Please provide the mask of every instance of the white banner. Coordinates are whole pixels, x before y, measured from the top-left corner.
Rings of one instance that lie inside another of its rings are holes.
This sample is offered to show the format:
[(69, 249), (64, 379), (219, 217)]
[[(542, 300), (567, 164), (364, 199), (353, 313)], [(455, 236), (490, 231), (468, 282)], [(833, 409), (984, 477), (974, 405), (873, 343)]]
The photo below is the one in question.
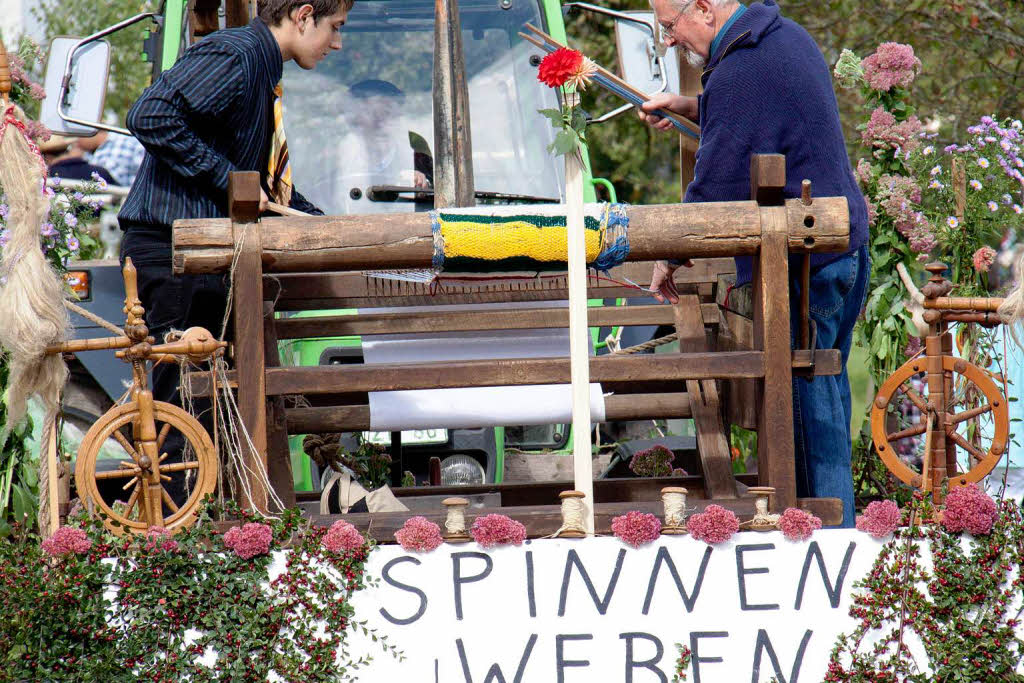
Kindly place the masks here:
[(693, 650), (688, 680), (694, 683), (758, 682), (815, 683), (824, 679), (829, 655), (838, 634), (854, 630), (856, 622), (848, 616), (854, 582), (868, 573), (883, 543), (854, 530), (817, 531), (809, 542), (793, 543), (778, 533), (738, 533), (730, 542), (712, 547), (686, 536), (666, 537), (636, 550), (613, 538), (535, 540), (521, 546), (485, 550), (476, 544), (444, 545), (432, 553), (407, 553), (397, 546), (378, 547), (371, 555), (367, 569), (380, 583), (354, 596), (355, 612), (405, 653), (402, 663), (380, 652), (379, 646), (353, 638), (351, 645), (374, 656), (374, 662), (360, 674), (359, 681), (390, 683), (588, 683), (600, 682), (665, 683), (673, 679), (678, 642)]

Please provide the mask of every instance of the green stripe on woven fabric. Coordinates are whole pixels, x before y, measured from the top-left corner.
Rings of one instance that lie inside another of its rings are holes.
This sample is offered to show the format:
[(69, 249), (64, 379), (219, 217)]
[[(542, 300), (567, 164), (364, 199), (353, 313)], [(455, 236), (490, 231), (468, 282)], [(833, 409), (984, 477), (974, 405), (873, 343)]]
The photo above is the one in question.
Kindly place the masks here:
[[(516, 215), (506, 216), (490, 216), (466, 214), (451, 214), (441, 212), (440, 217), (441, 223), (460, 222), (466, 222), (480, 224), (502, 224), (516, 222), (523, 222), (542, 227), (550, 226), (565, 227), (565, 216)], [(601, 226), (601, 220), (589, 215), (584, 217), (584, 228), (590, 230), (598, 230)]]
[(459, 257), (446, 257), (444, 263), (443, 273), (455, 273), (459, 272), (472, 273), (493, 273), (527, 271), (564, 272), (567, 267), (565, 262), (543, 262), (525, 257), (518, 257), (494, 260)]

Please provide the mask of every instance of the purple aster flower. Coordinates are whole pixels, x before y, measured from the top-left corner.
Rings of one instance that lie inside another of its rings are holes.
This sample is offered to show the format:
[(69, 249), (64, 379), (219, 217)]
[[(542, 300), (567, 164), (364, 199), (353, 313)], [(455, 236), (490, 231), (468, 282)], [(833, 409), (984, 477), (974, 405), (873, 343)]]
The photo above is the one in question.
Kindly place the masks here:
[(69, 249), (74, 252), (78, 251), (80, 247), (80, 243), (78, 239), (73, 235), (69, 235), (66, 240), (66, 243)]
[(72, 228), (76, 228), (78, 224), (78, 220), (72, 212), (66, 212), (63, 217), (66, 225)]
[(55, 237), (58, 233), (53, 224), (49, 222), (45, 222), (42, 227), (41, 232), (42, 237), (50, 238)]
[(84, 197), (85, 197), (83, 193), (76, 191), (72, 195), (75, 200), (80, 202), (84, 201)]
[(9, 206), (6, 204), (0, 204), (0, 218), (7, 219), (9, 214)]

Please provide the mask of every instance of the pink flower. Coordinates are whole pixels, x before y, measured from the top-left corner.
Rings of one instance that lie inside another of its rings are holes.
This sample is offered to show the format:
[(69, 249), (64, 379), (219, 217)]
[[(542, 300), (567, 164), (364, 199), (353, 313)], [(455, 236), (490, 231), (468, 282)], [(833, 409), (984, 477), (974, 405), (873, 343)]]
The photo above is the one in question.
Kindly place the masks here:
[(975, 252), (972, 259), (974, 269), (978, 272), (987, 272), (993, 264), (997, 253), (990, 246), (983, 246)]
[(919, 59), (915, 57), (913, 47), (909, 45), (892, 42), (888, 42), (880, 44), (875, 53), (865, 58), (862, 62), (866, 82), (872, 88), (879, 91), (885, 92), (896, 86), (903, 87), (908, 87), (920, 70), (921, 64)]
[(225, 547), (234, 550), (237, 555), (243, 559), (249, 559), (256, 556), (269, 553), (272, 537), (272, 531), (268, 525), (260, 523), (250, 522), (241, 527), (233, 527), (224, 534), (223, 541)]
[(790, 541), (802, 541), (810, 538), (814, 530), (821, 529), (822, 524), (820, 519), (814, 515), (798, 508), (787, 508), (779, 519), (779, 526), (784, 536)]
[(92, 541), (87, 536), (85, 531), (78, 528), (63, 526), (58, 529), (51, 537), (43, 541), (41, 545), (42, 549), (48, 554), (55, 557), (76, 554), (83, 554), (89, 551), (92, 545)]
[(484, 547), (491, 547), (499, 545), (521, 545), (526, 538), (525, 526), (519, 522), (501, 514), (489, 514), (475, 519), (470, 530), (471, 535), (477, 543)]
[(687, 528), (690, 534), (695, 538), (710, 544), (718, 544), (726, 541), (739, 530), (739, 521), (734, 513), (716, 504), (711, 504), (706, 507), (703, 513), (699, 513), (690, 517), (687, 522)]
[(422, 516), (415, 516), (408, 519), (400, 530), (395, 533), (395, 538), (405, 551), (430, 551), (435, 549), (443, 543), (439, 526)]
[(862, 141), (866, 146), (871, 147), (900, 149), (904, 153), (913, 151), (919, 146), (920, 142), (919, 134), (922, 129), (922, 124), (916, 116), (911, 116), (905, 121), (897, 123), (895, 116), (882, 107), (878, 107), (873, 112), (862, 133)]
[(673, 472), (672, 465), (676, 455), (664, 445), (658, 444), (648, 449), (637, 451), (631, 459), (629, 465), (630, 470), (638, 476), (659, 477), (671, 476)]
[(362, 535), (355, 526), (348, 522), (343, 520), (337, 520), (331, 526), (322, 540), (323, 544), (330, 552), (341, 553), (362, 547), (365, 541)]
[(946, 496), (945, 509), (942, 516), (942, 524), (949, 533), (958, 533), (965, 531), (974, 536), (989, 534), (997, 518), (997, 505), (977, 484), (972, 484), (955, 488)]
[(865, 159), (861, 158), (858, 161), (855, 171), (855, 175), (857, 179), (862, 185), (863, 187), (867, 187), (873, 178), (871, 164)]
[(620, 540), (634, 547), (638, 547), (654, 541), (659, 538), (661, 530), (661, 523), (655, 515), (636, 511), (629, 511), (625, 515), (614, 517), (611, 524), (612, 531)]
[(901, 513), (899, 507), (893, 500), (872, 501), (865, 510), (863, 515), (856, 520), (856, 529), (869, 534), (875, 538), (882, 538), (892, 533), (901, 525)]
[(177, 550), (178, 546), (177, 541), (173, 540), (169, 531), (163, 527), (157, 526), (151, 526), (148, 530), (146, 536), (147, 542), (144, 548), (146, 551), (159, 550), (166, 552), (173, 552)]

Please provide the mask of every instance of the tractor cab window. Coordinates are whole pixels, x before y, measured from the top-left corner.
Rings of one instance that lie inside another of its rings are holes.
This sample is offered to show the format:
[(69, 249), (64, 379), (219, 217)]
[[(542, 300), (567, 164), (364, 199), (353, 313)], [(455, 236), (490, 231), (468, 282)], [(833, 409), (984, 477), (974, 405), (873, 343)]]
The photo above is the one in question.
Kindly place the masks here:
[[(355, 4), (342, 33), (343, 49), (328, 56), (314, 71), (305, 71), (290, 62), (285, 69), (285, 120), (295, 183), (299, 191), (329, 214), (414, 211), (432, 208), (431, 196), (408, 191), (396, 193), (382, 188), (431, 188), (433, 181), (433, 151), (432, 86), (434, 19), (434, 0), (361, 0)], [(537, 1), (514, 0), (506, 10), (493, 0), (463, 0), (459, 7), (469, 93), (474, 180), (477, 191), (562, 199), (561, 164), (547, 150), (555, 131), (535, 112), (558, 106), (554, 91), (539, 83), (529, 57), (537, 50), (516, 35), (527, 22), (543, 26)]]

